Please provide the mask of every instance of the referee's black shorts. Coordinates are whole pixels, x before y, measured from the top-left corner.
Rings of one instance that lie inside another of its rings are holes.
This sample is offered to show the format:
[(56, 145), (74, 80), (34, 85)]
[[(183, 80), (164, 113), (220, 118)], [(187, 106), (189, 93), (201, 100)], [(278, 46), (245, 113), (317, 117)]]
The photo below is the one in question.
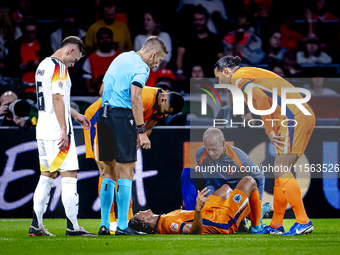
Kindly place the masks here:
[(109, 108), (106, 118), (102, 116), (103, 112), (103, 108), (101, 108), (98, 116), (97, 123), (98, 138), (99, 160), (102, 161), (111, 161), (115, 159), (117, 163), (124, 163), (135, 162), (137, 159), (136, 153), (137, 145), (137, 131), (136, 124), (134, 119), (133, 114), (131, 109), (121, 108)]

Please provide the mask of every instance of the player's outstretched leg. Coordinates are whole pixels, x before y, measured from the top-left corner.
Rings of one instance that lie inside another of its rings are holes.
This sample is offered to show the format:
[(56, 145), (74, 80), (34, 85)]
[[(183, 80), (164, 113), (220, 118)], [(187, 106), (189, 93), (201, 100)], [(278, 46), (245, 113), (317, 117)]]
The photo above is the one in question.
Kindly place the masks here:
[(256, 182), (252, 177), (248, 176), (246, 176), (241, 179), (235, 188), (236, 189), (243, 191), (247, 196), (249, 199), (249, 203), (251, 211), (250, 214), (251, 221), (252, 225), (249, 229), (251, 233), (254, 233), (262, 230), (264, 228), (263, 227), (260, 222), (261, 218), (261, 203), (257, 187)]

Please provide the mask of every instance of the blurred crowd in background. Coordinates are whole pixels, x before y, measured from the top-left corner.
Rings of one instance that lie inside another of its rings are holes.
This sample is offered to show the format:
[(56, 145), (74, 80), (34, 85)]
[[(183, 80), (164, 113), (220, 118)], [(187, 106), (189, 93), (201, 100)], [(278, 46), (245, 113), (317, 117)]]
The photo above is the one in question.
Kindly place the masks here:
[[(33, 106), (36, 102), (35, 87), (35, 71), (40, 62), (57, 50), (62, 40), (70, 34), (84, 39), (87, 54), (69, 71), (72, 82), (72, 96), (98, 96), (103, 76), (113, 59), (123, 52), (133, 50), (138, 51), (149, 36), (158, 35), (165, 43), (169, 52), (159, 66), (151, 71), (146, 86), (159, 87), (166, 91), (177, 91), (186, 96), (199, 92), (192, 84), (198, 84), (200, 80), (214, 83), (213, 65), (223, 55), (239, 55), (242, 59), (242, 66), (256, 66), (270, 70), (287, 79), (295, 79), (297, 85), (311, 90), (312, 96), (326, 95), (333, 96), (340, 93), (339, 79), (340, 69), (340, 9), (336, 8), (337, 0), (239, 0), (235, 1), (217, 0), (147, 0), (143, 1), (117, 0), (93, 0), (71, 1), (62, 0), (52, 3), (41, 0), (15, 0), (0, 2), (0, 95), (9, 90), (14, 91), (20, 98), (29, 100)], [(310, 77), (306, 82), (298, 79)]]

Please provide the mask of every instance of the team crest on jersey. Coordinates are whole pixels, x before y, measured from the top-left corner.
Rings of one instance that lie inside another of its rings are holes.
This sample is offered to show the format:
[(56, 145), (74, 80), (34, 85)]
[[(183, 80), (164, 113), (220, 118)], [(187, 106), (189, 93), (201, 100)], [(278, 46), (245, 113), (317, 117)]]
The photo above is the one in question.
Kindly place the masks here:
[(146, 72), (149, 72), (150, 70), (150, 68), (148, 67), (146, 67)]
[(178, 224), (174, 223), (172, 223), (170, 227), (171, 230), (175, 232), (178, 232)]
[(58, 85), (60, 89), (61, 88), (63, 87), (63, 82), (61, 81), (60, 80)]
[(233, 168), (232, 166), (228, 165), (226, 169), (226, 173), (230, 175), (232, 175), (234, 173)]
[(233, 200), (237, 203), (238, 203), (242, 200), (242, 196), (240, 194), (236, 194), (233, 198)]

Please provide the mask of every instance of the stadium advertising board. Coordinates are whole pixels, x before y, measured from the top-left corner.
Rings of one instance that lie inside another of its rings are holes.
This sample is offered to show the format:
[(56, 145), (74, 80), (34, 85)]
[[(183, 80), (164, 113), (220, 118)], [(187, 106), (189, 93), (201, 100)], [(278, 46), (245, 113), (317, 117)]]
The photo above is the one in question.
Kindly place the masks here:
[[(195, 156), (196, 149), (202, 145), (202, 137), (206, 128), (155, 128), (151, 134), (152, 150), (138, 151), (138, 159), (136, 163), (133, 190), (133, 207), (134, 211), (151, 208), (155, 213), (164, 213), (178, 208), (182, 205), (181, 174), (184, 167), (193, 167), (191, 158)], [(338, 217), (340, 210), (339, 171), (339, 127), (331, 128), (315, 128), (306, 151), (292, 171), (300, 185), (306, 210), (311, 218), (317, 218)], [(30, 218), (32, 215), (33, 193), (39, 178), (39, 167), (37, 145), (35, 138), (35, 130), (0, 129), (0, 217)], [(274, 151), (263, 130), (247, 128), (245, 132), (253, 138), (249, 139), (243, 135), (244, 129), (240, 128), (223, 128), (222, 130), (228, 143), (236, 146), (246, 152), (265, 174), (266, 178), (264, 202), (268, 201), (272, 202), (273, 186), (273, 174), (270, 168), (274, 161)], [(79, 212), (79, 218), (100, 218), (100, 204), (98, 196), (98, 171), (94, 160), (85, 158), (85, 150), (82, 129), (75, 129), (75, 134), (80, 170), (78, 174)], [(65, 216), (61, 200), (61, 181), (59, 176), (52, 186), (50, 202), (45, 217), (59, 218)], [(294, 218), (292, 210), (288, 206), (285, 217)], [(195, 141), (190, 139), (196, 137)]]

